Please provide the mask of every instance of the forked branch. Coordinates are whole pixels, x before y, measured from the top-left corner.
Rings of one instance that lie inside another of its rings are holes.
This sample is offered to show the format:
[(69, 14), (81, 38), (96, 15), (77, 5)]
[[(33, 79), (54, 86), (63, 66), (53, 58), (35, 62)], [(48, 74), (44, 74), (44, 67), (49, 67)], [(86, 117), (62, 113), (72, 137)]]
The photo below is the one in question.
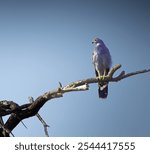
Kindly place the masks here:
[(44, 120), (39, 118), (38, 113), (39, 111), (46, 102), (52, 99), (56, 98), (63, 97), (63, 94), (70, 92), (77, 91), (82, 91), (89, 90), (89, 85), (94, 83), (101, 82), (116, 82), (126, 78), (129, 77), (143, 73), (150, 72), (150, 69), (146, 69), (134, 72), (128, 73), (126, 75), (125, 71), (122, 71), (118, 76), (114, 77), (114, 73), (122, 66), (119, 64), (118, 64), (113, 67), (112, 67), (107, 76), (106, 75), (103, 79), (95, 78), (90, 78), (76, 81), (64, 86), (63, 87), (61, 83), (59, 83), (59, 87), (57, 89), (50, 91), (49, 91), (38, 97), (34, 101), (30, 101), (27, 103), (20, 106), (16, 103), (12, 101), (6, 101), (8, 100), (0, 101), (0, 117), (2, 118), (3, 116), (10, 115), (8, 119), (4, 124), (0, 123), (0, 136), (9, 136), (12, 131), (23, 119), (31, 117), (37, 115), (40, 120), (42, 123), (43, 124), (46, 136), (48, 136), (48, 132), (47, 129), (48, 125), (44, 122)]

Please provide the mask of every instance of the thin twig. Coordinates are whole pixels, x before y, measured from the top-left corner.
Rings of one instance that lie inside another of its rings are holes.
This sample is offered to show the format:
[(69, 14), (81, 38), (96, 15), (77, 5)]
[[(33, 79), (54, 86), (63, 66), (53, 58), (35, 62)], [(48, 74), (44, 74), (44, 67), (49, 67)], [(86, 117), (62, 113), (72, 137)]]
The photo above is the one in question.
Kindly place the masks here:
[[(46, 123), (40, 115), (38, 112), (36, 115), (39, 120), (40, 120), (43, 125), (45, 134), (48, 138), (49, 137), (48, 130), (49, 125), (46, 124)], [(29, 96), (28, 98), (30, 103), (34, 103), (34, 101), (33, 97)]]
[(46, 123), (40, 115), (40, 114), (37, 113), (36, 115), (43, 125), (45, 134), (48, 138), (49, 137), (48, 130), (49, 125), (46, 124)]

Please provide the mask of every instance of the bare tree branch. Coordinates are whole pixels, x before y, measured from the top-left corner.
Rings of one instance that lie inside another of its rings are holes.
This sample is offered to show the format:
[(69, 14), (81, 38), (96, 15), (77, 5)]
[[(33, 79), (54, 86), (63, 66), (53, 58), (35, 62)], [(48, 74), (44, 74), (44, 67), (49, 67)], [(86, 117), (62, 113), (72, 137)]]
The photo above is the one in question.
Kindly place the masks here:
[(48, 130), (49, 125), (46, 124), (46, 123), (40, 115), (40, 114), (37, 113), (36, 115), (43, 125), (45, 134), (48, 138), (49, 137)]
[[(125, 71), (122, 71), (118, 76), (114, 77), (113, 78), (114, 74), (121, 66), (120, 64), (116, 64), (109, 72), (108, 75), (103, 78), (104, 79), (98, 78), (90, 78), (76, 81), (64, 86), (60, 83), (58, 88), (51, 91), (49, 91), (38, 97), (33, 102), (29, 101), (29, 103), (24, 104), (20, 106), (16, 103), (11, 101), (4, 100), (6, 101), (0, 101), (0, 117), (7, 115), (11, 115), (10, 116), (4, 125), (4, 128), (8, 131), (3, 130), (5, 129), (0, 128), (0, 136), (9, 136), (12, 131), (23, 119), (31, 117), (37, 115), (39, 111), (47, 101), (51, 100), (51, 99), (63, 97), (63, 94), (66, 93), (76, 91), (82, 91), (89, 90), (89, 85), (94, 83), (103, 82), (116, 82), (126, 78), (129, 77), (143, 73), (150, 72), (150, 69), (146, 69), (134, 72), (128, 73), (126, 75)], [(46, 135), (48, 135), (47, 128), (47, 124), (43, 122), (45, 121), (39, 120), (43, 123)]]
[[(48, 138), (49, 137), (48, 130), (49, 125), (46, 124), (46, 123), (40, 115), (38, 112), (36, 115), (39, 120), (40, 120), (43, 125), (45, 134)], [(30, 103), (33, 103), (34, 101), (33, 97), (29, 96), (28, 98)]]

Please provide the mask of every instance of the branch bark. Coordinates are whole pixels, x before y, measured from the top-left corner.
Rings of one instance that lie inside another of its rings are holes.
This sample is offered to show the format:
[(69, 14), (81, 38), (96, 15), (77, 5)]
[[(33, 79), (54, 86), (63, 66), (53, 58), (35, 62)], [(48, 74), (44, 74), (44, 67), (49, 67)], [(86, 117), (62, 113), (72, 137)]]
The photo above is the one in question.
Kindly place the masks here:
[[(94, 78), (90, 78), (76, 81), (64, 86), (60, 83), (58, 88), (51, 91), (49, 91), (40, 96), (32, 102), (30, 100), (29, 103), (24, 104), (20, 106), (16, 103), (12, 101), (6, 101), (8, 100), (0, 101), (0, 117), (8, 115), (10, 115), (8, 119), (5, 124), (0, 124), (0, 136), (10, 136), (10, 134), (17, 125), (24, 119), (37, 115), (39, 111), (47, 101), (51, 100), (51, 99), (63, 97), (63, 94), (70, 92), (77, 91), (82, 91), (89, 90), (89, 85), (94, 83), (103, 82), (116, 82), (129, 77), (143, 73), (150, 72), (150, 69), (146, 69), (134, 72), (128, 73), (126, 75), (125, 71), (122, 71), (118, 76), (114, 77), (113, 77), (115, 72), (120, 68), (121, 68), (121, 64), (117, 64), (109, 71), (108, 75), (103, 78), (104, 79)], [(46, 133), (48, 134), (47, 130), (45, 130)]]

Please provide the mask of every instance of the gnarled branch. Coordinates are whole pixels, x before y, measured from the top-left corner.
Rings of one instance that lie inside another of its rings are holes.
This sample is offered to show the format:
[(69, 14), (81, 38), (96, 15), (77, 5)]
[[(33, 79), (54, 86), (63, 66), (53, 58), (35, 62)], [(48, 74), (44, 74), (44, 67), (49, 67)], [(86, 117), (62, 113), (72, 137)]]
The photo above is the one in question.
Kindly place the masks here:
[[(113, 78), (114, 74), (121, 66), (122, 65), (118, 64), (113, 67), (112, 67), (107, 76), (106, 75), (103, 79), (95, 78), (90, 78), (73, 82), (63, 87), (61, 83), (59, 83), (59, 87), (57, 89), (50, 91), (47, 92), (40, 96), (32, 102), (30, 100), (30, 102), (20, 106), (16, 103), (11, 101), (4, 100), (6, 101), (0, 101), (0, 117), (8, 115), (10, 115), (10, 116), (6, 122), (5, 124), (0, 123), (0, 136), (9, 136), (12, 131), (23, 119), (28, 118), (34, 116), (38, 114), (38, 112), (46, 102), (52, 99), (56, 98), (63, 97), (63, 94), (66, 93), (76, 91), (82, 91), (89, 90), (89, 85), (94, 83), (101, 82), (116, 82), (126, 78), (129, 77), (139, 74), (143, 73), (150, 72), (150, 69), (146, 69), (134, 72), (128, 73), (126, 75), (125, 71), (122, 71), (118, 76), (114, 77)], [(46, 128), (45, 132), (48, 134), (47, 132), (47, 128), (44, 125), (44, 128)]]

